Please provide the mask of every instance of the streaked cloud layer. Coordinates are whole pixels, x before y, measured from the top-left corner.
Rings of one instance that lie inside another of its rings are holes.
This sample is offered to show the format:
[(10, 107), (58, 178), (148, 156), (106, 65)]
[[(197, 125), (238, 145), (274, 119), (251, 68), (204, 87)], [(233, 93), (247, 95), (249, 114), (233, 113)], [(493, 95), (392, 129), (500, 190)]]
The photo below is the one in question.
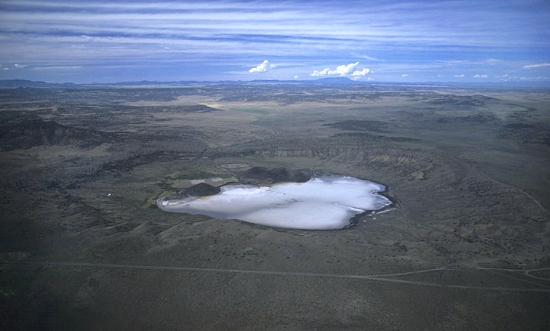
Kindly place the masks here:
[(148, 2), (137, 0), (123, 2), (63, 0), (53, 1), (5, 0), (0, 5), (0, 79), (23, 78), (51, 81), (102, 82), (137, 80), (182, 80), (259, 79), (292, 79), (298, 77), (313, 79), (323, 75), (387, 81), (481, 81), (476, 76), (495, 82), (516, 77), (522, 81), (547, 81), (550, 76), (550, 5), (546, 0), (414, 1), (348, 1), (224, 1)]

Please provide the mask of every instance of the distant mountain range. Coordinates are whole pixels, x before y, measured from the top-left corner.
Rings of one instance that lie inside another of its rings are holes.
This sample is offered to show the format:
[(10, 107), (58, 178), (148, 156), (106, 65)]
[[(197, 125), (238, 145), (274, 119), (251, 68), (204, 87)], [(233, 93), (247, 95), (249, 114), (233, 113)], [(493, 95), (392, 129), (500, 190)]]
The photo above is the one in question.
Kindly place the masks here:
[(412, 83), (406, 82), (386, 82), (364, 81), (357, 81), (344, 77), (328, 77), (324, 78), (311, 80), (263, 80), (241, 81), (175, 81), (171, 82), (149, 81), (145, 80), (141, 81), (122, 82), (112, 83), (88, 83), (84, 84), (70, 83), (52, 83), (20, 79), (10, 80), (0, 80), (0, 88), (66, 88), (99, 87), (103, 86), (107, 87), (126, 86), (182, 86), (198, 84), (290, 84), (333, 85), (368, 85), (411, 86), (447, 86), (451, 87), (456, 86), (485, 87), (535, 87), (548, 88), (548, 85), (540, 83), (526, 84), (525, 82), (517, 83), (511, 82), (469, 83), (445, 82), (416, 82)]
[(178, 85), (201, 84), (231, 83), (238, 84), (259, 83), (264, 84), (268, 83), (277, 84), (287, 84), (291, 83), (296, 84), (329, 84), (333, 85), (352, 84), (358, 84), (359, 82), (343, 77), (332, 77), (313, 80), (263, 80), (241, 81), (209, 81), (205, 82), (197, 81), (175, 81), (171, 82), (149, 81), (146, 80), (142, 81), (120, 82), (114, 83), (88, 83), (84, 84), (68, 83), (51, 83), (40, 81), (25, 80), (21, 79), (11, 80), (0, 80), (0, 88), (6, 88), (29, 87), (37, 88), (46, 87), (73, 87), (96, 86), (136, 86), (159, 85)]
[(50, 83), (39, 81), (24, 80), (20, 79), (16, 79), (14, 80), (0, 80), (0, 87), (6, 88), (29, 87), (76, 87), (80, 85), (71, 83)]

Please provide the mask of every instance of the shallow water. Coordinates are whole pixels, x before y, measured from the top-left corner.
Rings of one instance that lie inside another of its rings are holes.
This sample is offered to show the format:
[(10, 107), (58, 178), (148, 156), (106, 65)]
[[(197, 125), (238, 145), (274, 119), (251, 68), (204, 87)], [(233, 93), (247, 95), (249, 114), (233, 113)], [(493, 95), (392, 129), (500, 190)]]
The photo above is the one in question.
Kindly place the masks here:
[(376, 193), (386, 190), (383, 185), (376, 183), (351, 177), (316, 177), (304, 183), (283, 183), (270, 186), (230, 185), (222, 186), (220, 194), (199, 198), (191, 197), (181, 200), (159, 200), (157, 204), (163, 211), (196, 214), (202, 214), (221, 219), (237, 219), (252, 223), (282, 228), (317, 230), (342, 229), (350, 225), (351, 218), (366, 211), (378, 210), (392, 203), (389, 199)]

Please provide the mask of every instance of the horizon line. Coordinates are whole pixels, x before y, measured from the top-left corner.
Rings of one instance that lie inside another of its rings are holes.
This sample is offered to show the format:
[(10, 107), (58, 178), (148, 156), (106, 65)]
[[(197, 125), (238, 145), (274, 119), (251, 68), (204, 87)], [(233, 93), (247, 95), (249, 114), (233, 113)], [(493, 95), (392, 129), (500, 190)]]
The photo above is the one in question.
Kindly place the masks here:
[(413, 81), (409, 82), (391, 81), (365, 80), (354, 80), (347, 77), (327, 77), (323, 78), (303, 79), (264, 79), (242, 80), (181, 80), (177, 81), (143, 80), (128, 81), (106, 82), (53, 82), (25, 79), (0, 79), (0, 88), (35, 87), (53, 87), (61, 85), (70, 85), (83, 87), (90, 86), (112, 86), (116, 85), (120, 86), (129, 85), (138, 86), (155, 85), (184, 84), (204, 84), (227, 83), (279, 83), (290, 84), (294, 83), (298, 84), (303, 83), (307, 84), (318, 83), (320, 84), (333, 82), (337, 85), (382, 85), (386, 84), (391, 85), (414, 86), (422, 85), (429, 86), (476, 87), (488, 87), (539, 88), (550, 88), (550, 82), (516, 82), (510, 81), (494, 82), (466, 82), (444, 81)]

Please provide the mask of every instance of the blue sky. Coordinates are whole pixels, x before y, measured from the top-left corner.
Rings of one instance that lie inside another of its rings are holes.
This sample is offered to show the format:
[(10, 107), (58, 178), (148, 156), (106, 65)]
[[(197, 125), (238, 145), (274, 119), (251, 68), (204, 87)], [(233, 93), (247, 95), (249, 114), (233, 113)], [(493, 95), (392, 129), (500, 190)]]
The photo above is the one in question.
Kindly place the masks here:
[(3, 0), (0, 5), (0, 79), (28, 79), (52, 82), (75, 82), (79, 83), (151, 80), (164, 81), (199, 80), (315, 79), (325, 77), (346, 77), (360, 81), (399, 82), (510, 82), (541, 83), (550, 85), (550, 0), (512, 0), (394, 1), (390, 0), (354, 1), (295, 0), (291, 1), (157, 1)]

